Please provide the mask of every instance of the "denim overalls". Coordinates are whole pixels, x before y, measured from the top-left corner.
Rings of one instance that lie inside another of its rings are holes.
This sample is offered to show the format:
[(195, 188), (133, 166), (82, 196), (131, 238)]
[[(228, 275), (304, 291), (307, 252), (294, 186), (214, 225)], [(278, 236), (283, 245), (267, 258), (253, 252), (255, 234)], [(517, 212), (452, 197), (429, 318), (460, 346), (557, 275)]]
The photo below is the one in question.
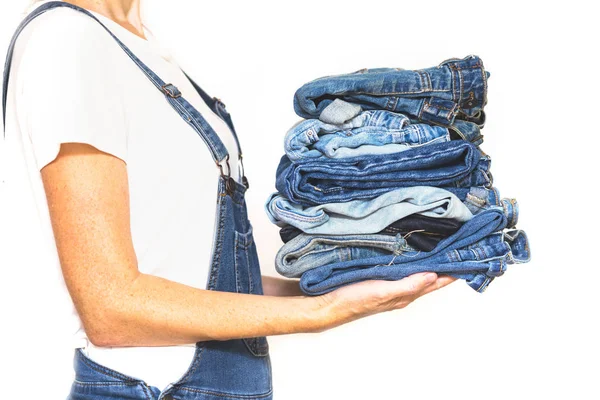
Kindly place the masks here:
[[(271, 367), (268, 344), (265, 337), (222, 341), (197, 342), (194, 358), (187, 371), (178, 381), (168, 385), (164, 390), (148, 385), (143, 381), (123, 374), (94, 362), (79, 349), (75, 350), (74, 358), (75, 380), (68, 398), (74, 400), (115, 398), (122, 399), (156, 399), (207, 400), (272, 399)], [(197, 110), (183, 98), (175, 86), (163, 81), (141, 61), (107, 28), (92, 14), (84, 9), (65, 2), (48, 2), (37, 8), (19, 25), (10, 44), (4, 71), (3, 116), (6, 112), (6, 98), (11, 58), (17, 36), (30, 21), (44, 12), (59, 7), (68, 7), (86, 14), (102, 25), (133, 61), (165, 97), (167, 101), (191, 127), (207, 145), (220, 172), (216, 202), (216, 228), (213, 239), (212, 260), (206, 289), (242, 293), (263, 294), (260, 267), (251, 224), (248, 218), (244, 194), (248, 187), (248, 181), (242, 172), (242, 185), (230, 176), (228, 152), (218, 136)], [(196, 83), (190, 80), (198, 93), (211, 109), (228, 124), (235, 138), (241, 164), (242, 152), (231, 118), (220, 99), (209, 97)]]

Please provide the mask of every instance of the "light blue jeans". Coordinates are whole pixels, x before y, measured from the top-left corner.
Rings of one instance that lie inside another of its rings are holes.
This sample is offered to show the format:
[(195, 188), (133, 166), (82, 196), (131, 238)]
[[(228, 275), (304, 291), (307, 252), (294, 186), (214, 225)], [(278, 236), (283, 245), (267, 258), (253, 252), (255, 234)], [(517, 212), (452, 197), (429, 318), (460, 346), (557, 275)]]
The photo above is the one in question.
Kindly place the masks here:
[[(362, 112), (362, 107), (358, 104), (350, 103), (336, 97), (328, 106), (324, 108), (319, 117), (320, 120), (329, 124), (339, 125), (353, 118)], [(455, 119), (454, 123), (448, 126), (451, 139), (465, 140), (477, 145), (483, 144), (483, 136), (481, 132), (481, 128), (483, 124), (480, 125), (476, 123), (459, 119)], [(417, 118), (410, 118), (411, 123), (416, 124), (422, 122)]]
[(279, 226), (287, 224), (297, 227), (306, 233), (317, 234), (368, 234), (378, 232), (394, 222), (409, 215), (417, 213), (436, 218), (449, 218), (461, 221), (466, 221), (472, 218), (472, 213), (455, 195), (445, 189), (427, 186), (413, 186), (396, 189), (383, 194), (373, 199), (359, 199), (346, 202), (330, 203), (306, 207), (293, 203), (278, 193), (274, 193), (270, 196), (265, 205), (265, 210), (271, 222)]
[(329, 264), (393, 254), (412, 253), (416, 252), (399, 233), (395, 236), (379, 234), (349, 235), (316, 235), (300, 234), (282, 246), (275, 257), (275, 267), (278, 273), (289, 278), (298, 278), (307, 270)]
[(378, 110), (361, 112), (348, 121), (338, 124), (330, 124), (317, 119), (302, 120), (291, 128), (287, 133), (284, 140), (284, 149), (290, 160), (336, 158), (354, 157), (371, 154), (388, 154), (406, 150), (412, 147), (451, 140), (448, 128), (419, 123), (411, 124), (409, 118), (404, 115), (387, 111)]

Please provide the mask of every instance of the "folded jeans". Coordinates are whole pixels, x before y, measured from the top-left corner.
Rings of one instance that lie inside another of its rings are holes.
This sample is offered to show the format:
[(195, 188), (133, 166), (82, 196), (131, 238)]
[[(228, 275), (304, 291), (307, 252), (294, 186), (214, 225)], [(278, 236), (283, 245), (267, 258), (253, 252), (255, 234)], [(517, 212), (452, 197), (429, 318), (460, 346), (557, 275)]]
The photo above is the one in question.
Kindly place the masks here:
[(284, 139), (284, 150), (289, 159), (293, 161), (304, 159), (346, 158), (374, 154), (388, 154), (406, 150), (416, 146), (442, 142), (451, 140), (448, 128), (419, 123), (412, 124), (408, 117), (401, 114), (380, 110), (371, 110), (362, 112), (350, 120), (340, 124), (329, 124), (317, 119), (303, 120), (293, 126), (287, 133)]
[(393, 254), (328, 264), (305, 271), (300, 280), (300, 287), (304, 293), (312, 295), (322, 294), (351, 283), (372, 279), (396, 280), (418, 272), (428, 271), (451, 275), (466, 280), (471, 287), (478, 291), (483, 291), (494, 277), (501, 275), (505, 270), (507, 264), (527, 262), (530, 257), (530, 249), (525, 232), (518, 230), (504, 232), (507, 223), (507, 219), (501, 207), (492, 207), (475, 216), (464, 224), (455, 234), (441, 241), (432, 252), (417, 252), (413, 254)]
[[(275, 262), (276, 269), (281, 275), (291, 278), (301, 277), (307, 271), (325, 266), (338, 265), (344, 262), (355, 260), (363, 265), (369, 265), (368, 260), (376, 257), (394, 255), (393, 261), (384, 266), (396, 266), (414, 263), (421, 264), (447, 264), (452, 262), (475, 261), (488, 261), (507, 256), (508, 263), (522, 262), (526, 255), (521, 249), (526, 242), (526, 238), (523, 231), (511, 231), (506, 239), (503, 232), (494, 233), (483, 238), (471, 245), (462, 248), (451, 250), (435, 250), (427, 253), (426, 263), (422, 260), (414, 261), (423, 252), (409, 246), (402, 235), (390, 236), (377, 234), (373, 235), (311, 235), (301, 234), (283, 246), (276, 255)], [(356, 272), (358, 268), (348, 268), (344, 272), (351, 273)], [(511, 239), (511, 235), (516, 236), (516, 240)]]
[(328, 203), (373, 198), (399, 187), (422, 186), (442, 187), (452, 192), (457, 188), (468, 188), (475, 186), (492, 187), (493, 179), (489, 171), (491, 160), (489, 156), (482, 155), (477, 146), (465, 141), (457, 140), (412, 148), (402, 152), (385, 155), (368, 155), (357, 157), (338, 159), (316, 160), (293, 162), (285, 155), (281, 159), (276, 174), (276, 187), (279, 192), (293, 203), (307, 206)]
[(463, 222), (471, 219), (473, 215), (466, 205), (453, 194), (445, 189), (428, 186), (412, 186), (389, 191), (373, 199), (361, 199), (344, 202), (330, 203), (306, 207), (293, 203), (279, 193), (274, 193), (270, 196), (265, 205), (265, 210), (271, 222), (281, 227), (288, 225), (294, 226), (306, 233), (317, 234), (367, 234), (379, 232), (392, 223), (404, 217), (417, 213), (434, 218), (448, 218)]
[(435, 67), (415, 70), (408, 70), (400, 68), (366, 68), (350, 73), (320, 77), (305, 84), (297, 90), (294, 96), (294, 109), (299, 116), (305, 118), (318, 118), (324, 110), (337, 98), (360, 106), (363, 110), (376, 109), (393, 111), (409, 115), (419, 120), (433, 125), (450, 126), (458, 119), (474, 122), (482, 127), (485, 121), (485, 115), (483, 109), (487, 102), (487, 80), (490, 75), (484, 68), (482, 60), (474, 54), (461, 59), (455, 58), (443, 61)]
[[(406, 240), (408, 245), (418, 250), (427, 251), (431, 251), (444, 238), (456, 232), (462, 226), (462, 222), (453, 219), (428, 217), (420, 214), (413, 214), (393, 222), (377, 233), (377, 234), (394, 236), (400, 233)], [(284, 225), (279, 232), (281, 239), (285, 244), (297, 236), (303, 233), (301, 230), (291, 225)]]

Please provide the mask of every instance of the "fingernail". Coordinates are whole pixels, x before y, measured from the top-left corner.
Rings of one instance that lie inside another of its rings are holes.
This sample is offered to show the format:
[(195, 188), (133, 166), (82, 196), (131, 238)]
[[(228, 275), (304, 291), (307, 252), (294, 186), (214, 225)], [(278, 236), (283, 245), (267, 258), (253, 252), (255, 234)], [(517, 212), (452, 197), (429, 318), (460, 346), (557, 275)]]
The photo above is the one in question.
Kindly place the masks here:
[(437, 278), (437, 274), (435, 273), (427, 273), (424, 278), (426, 283), (433, 283)]

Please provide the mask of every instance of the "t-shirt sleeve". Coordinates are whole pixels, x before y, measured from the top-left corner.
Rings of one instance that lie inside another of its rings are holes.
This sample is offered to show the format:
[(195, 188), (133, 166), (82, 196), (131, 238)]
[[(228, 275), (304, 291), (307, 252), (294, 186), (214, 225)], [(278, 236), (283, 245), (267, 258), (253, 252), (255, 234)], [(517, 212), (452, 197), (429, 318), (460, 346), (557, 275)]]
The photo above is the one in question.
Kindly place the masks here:
[(127, 128), (123, 98), (124, 90), (117, 73), (111, 65), (114, 50), (122, 51), (112, 37), (96, 22), (84, 15), (77, 15), (71, 10), (56, 10), (57, 15), (40, 16), (30, 24), (38, 22), (27, 39), (19, 67), (17, 87), (21, 88), (21, 95), (17, 104), (17, 114), (25, 137), (30, 139), (38, 170), (56, 159), (61, 143), (73, 142), (89, 144), (102, 151), (113, 155), (127, 162)]

